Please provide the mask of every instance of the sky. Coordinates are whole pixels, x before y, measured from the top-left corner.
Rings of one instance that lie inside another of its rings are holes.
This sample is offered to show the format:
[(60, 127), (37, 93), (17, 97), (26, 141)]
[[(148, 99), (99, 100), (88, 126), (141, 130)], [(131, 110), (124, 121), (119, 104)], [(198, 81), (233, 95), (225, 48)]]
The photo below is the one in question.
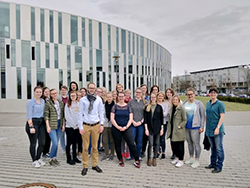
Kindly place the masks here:
[(132, 31), (148, 38), (158, 43), (168, 50), (172, 55), (172, 76), (183, 75), (187, 72), (197, 71), (244, 64), (250, 64), (250, 0), (69, 0), (4, 0), (9, 2), (13, 2), (61, 11), (93, 19), (97, 20)]

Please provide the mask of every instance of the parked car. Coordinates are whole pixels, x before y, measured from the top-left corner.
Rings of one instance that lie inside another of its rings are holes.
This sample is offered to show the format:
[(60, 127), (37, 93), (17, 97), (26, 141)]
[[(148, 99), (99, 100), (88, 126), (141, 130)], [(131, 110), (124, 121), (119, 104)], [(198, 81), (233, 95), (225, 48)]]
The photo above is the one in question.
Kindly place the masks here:
[(249, 97), (245, 94), (242, 94), (238, 96), (241, 98), (247, 98)]
[(207, 95), (208, 94), (203, 92), (199, 94), (201, 95), (200, 96), (206, 97)]
[(232, 94), (227, 95), (230, 97), (236, 97), (236, 95)]
[(218, 96), (227, 96), (227, 94), (223, 93), (219, 93)]

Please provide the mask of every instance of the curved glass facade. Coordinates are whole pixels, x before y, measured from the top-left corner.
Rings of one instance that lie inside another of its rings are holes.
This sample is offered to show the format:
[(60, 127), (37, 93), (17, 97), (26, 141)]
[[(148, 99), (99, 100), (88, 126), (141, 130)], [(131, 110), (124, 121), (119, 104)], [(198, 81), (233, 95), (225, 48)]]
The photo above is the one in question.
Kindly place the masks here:
[[(123, 84), (125, 89), (131, 89), (132, 91), (143, 83), (149, 86), (156, 84), (163, 90), (171, 85), (171, 54), (164, 48), (155, 42), (135, 33), (112, 25), (87, 18), (62, 12), (11, 3), (0, 2), (0, 39), (1, 89), (0, 98), (13, 99), (29, 99), (32, 95), (32, 89), (37, 85), (45, 86), (58, 89), (62, 85), (69, 85), (70, 81), (75, 81), (79, 83), (79, 87), (86, 87), (89, 82), (97, 83), (97, 87), (106, 87), (108, 91), (114, 89), (117, 82)], [(113, 56), (121, 56), (116, 62)]]

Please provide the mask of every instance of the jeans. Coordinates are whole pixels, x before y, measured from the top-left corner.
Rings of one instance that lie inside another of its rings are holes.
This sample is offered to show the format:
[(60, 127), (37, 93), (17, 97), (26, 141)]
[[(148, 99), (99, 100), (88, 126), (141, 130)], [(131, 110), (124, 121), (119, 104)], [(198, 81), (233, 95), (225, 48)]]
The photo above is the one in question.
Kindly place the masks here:
[(211, 150), (210, 165), (211, 165), (217, 169), (221, 171), (223, 166), (224, 157), (223, 142), (224, 133), (220, 133), (222, 134), (216, 135), (213, 137), (208, 137), (211, 146)]
[(50, 157), (51, 159), (56, 157), (57, 156), (58, 144), (59, 139), (62, 133), (62, 131), (60, 127), (60, 120), (58, 120), (58, 124), (57, 129), (51, 129), (51, 133), (50, 131), (49, 135), (51, 139), (52, 144), (50, 152)]
[(165, 153), (166, 147), (166, 136), (167, 126), (168, 122), (165, 124), (164, 125), (163, 135), (161, 136), (160, 137), (160, 145), (162, 149), (162, 153)]
[(131, 124), (131, 128), (133, 135), (134, 140), (135, 140), (138, 152), (138, 156), (140, 156), (141, 151), (143, 142), (144, 130), (144, 125), (142, 125), (135, 127), (132, 125)]
[[(31, 157), (33, 161), (40, 159), (42, 152), (43, 151), (46, 137), (46, 133), (45, 124), (44, 118), (32, 118), (32, 120), (35, 130), (35, 134), (31, 134), (30, 131), (30, 129), (27, 121), (26, 126), (26, 132), (28, 135), (30, 142), (30, 147), (29, 149)], [(38, 146), (36, 149), (37, 140), (38, 142)]]
[(152, 146), (153, 148), (153, 158), (157, 158), (157, 154), (159, 150), (160, 134), (156, 134), (158, 135), (150, 135), (148, 136), (149, 140), (148, 149), (148, 159), (152, 159), (151, 158)]
[(128, 130), (122, 131), (119, 130), (115, 127), (113, 125), (111, 129), (115, 144), (115, 147), (117, 155), (118, 160), (122, 160), (122, 158), (121, 145), (122, 139), (123, 137), (128, 146), (131, 153), (136, 161), (139, 160), (138, 152), (133, 138), (133, 134), (131, 128), (126, 129)]
[(195, 154), (195, 158), (198, 159), (199, 159), (201, 151), (200, 140), (200, 136), (199, 129), (187, 129), (186, 127), (185, 132), (186, 130), (186, 139), (188, 144), (189, 154), (190, 156), (194, 156), (194, 152)]
[(64, 130), (61, 134), (60, 139), (60, 144), (63, 151), (65, 151), (66, 146), (65, 141), (65, 132)]

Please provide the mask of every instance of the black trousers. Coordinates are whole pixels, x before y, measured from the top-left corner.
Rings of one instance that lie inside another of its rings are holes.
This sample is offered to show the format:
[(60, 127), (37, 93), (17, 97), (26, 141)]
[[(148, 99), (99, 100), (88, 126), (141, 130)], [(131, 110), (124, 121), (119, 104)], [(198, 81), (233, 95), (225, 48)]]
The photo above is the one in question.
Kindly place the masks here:
[(46, 133), (46, 138), (44, 147), (43, 151), (43, 155), (47, 155), (45, 154), (49, 153), (50, 149), (51, 141), (50, 137), (47, 131), (46, 131), (45, 135)]
[(144, 132), (143, 139), (142, 148), (142, 152), (146, 153), (145, 152), (147, 147), (148, 140), (148, 137)]
[(73, 159), (77, 158), (76, 157), (76, 144), (78, 141), (78, 137), (79, 129), (68, 128), (66, 127), (65, 129), (67, 138), (66, 153), (67, 157), (67, 161), (68, 161), (72, 160), (70, 150), (71, 145), (72, 145), (72, 149)]
[(79, 131), (79, 129), (75, 129), (78, 130), (77, 133), (78, 131), (77, 136), (77, 142), (78, 148), (78, 152), (82, 153), (82, 137)]
[(184, 141), (174, 141), (176, 142), (171, 141), (172, 148), (173, 152), (176, 156), (177, 158), (178, 156), (179, 160), (183, 160), (184, 154)]
[(115, 147), (117, 155), (118, 160), (120, 160), (122, 159), (121, 146), (122, 138), (124, 139), (127, 144), (132, 155), (136, 161), (139, 160), (138, 152), (134, 141), (133, 134), (131, 128), (126, 129), (128, 130), (122, 131), (118, 130), (118, 129), (113, 126), (112, 125), (111, 132), (112, 130), (112, 135), (115, 143)]
[[(32, 121), (35, 129), (35, 133), (33, 134), (30, 133), (30, 128), (28, 122), (26, 122), (26, 126), (25, 128), (29, 138), (30, 144), (30, 145), (29, 149), (32, 160), (35, 161), (39, 159), (40, 159), (42, 152), (43, 151), (46, 137), (46, 133), (45, 124), (44, 118), (32, 118)], [(36, 145), (38, 141), (38, 146), (36, 149)]]

